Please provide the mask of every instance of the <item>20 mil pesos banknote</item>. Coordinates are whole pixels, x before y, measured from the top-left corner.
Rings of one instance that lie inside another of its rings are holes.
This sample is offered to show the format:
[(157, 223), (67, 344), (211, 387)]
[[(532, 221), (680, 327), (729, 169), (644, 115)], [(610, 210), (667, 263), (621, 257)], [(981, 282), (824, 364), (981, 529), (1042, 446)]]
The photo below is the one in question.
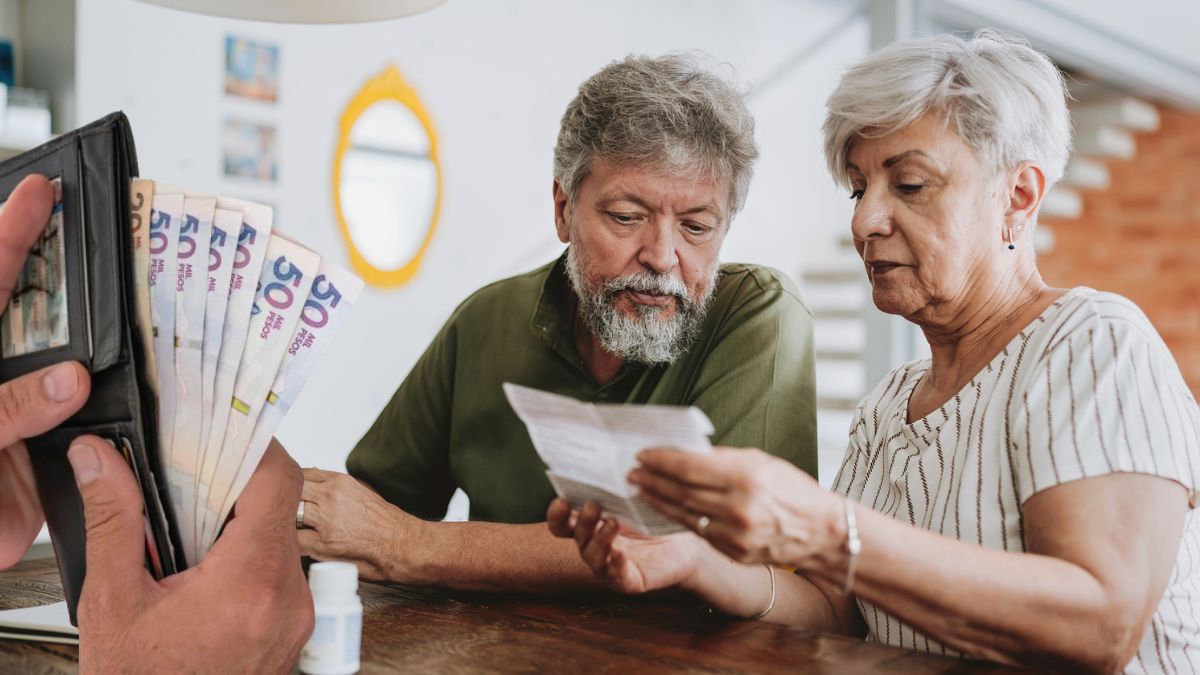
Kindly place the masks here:
[[(313, 281), (300, 316), (300, 320), (253, 430), (248, 447), (216, 518), (216, 523), (223, 523), (264, 455), (275, 432), (306, 384), (336, 333), (345, 322), (346, 318), (364, 288), (364, 280), (331, 263), (323, 261)], [(207, 540), (202, 544), (201, 555), (210, 548), (214, 541)]]
[(146, 375), (150, 385), (157, 395), (158, 379), (151, 315), (151, 305), (149, 283), (149, 272), (150, 264), (149, 241), (150, 220), (155, 187), (154, 181), (136, 178), (131, 181), (131, 227), (133, 250), (133, 263), (135, 283), (135, 309), (137, 313), (144, 358)]
[(208, 491), (201, 542), (214, 541), (220, 524), (217, 517), (234, 481), (248, 447), (254, 427), (295, 331), (307, 297), (307, 291), (320, 264), (320, 256), (295, 242), (273, 234), (268, 244), (266, 258), (252, 310), (246, 344), (238, 370), (225, 433)]

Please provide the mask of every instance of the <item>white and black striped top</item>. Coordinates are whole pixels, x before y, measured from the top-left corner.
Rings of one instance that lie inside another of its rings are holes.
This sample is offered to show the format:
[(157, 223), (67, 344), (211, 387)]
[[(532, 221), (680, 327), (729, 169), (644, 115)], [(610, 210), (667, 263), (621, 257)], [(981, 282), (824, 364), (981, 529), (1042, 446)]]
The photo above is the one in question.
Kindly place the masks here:
[[(859, 405), (847, 453), (833, 489), (884, 514), (948, 537), (994, 549), (1026, 551), (1022, 505), (1032, 494), (1065, 482), (1117, 472), (1135, 472), (1163, 477), (1183, 484), (1191, 494), (1182, 541), (1168, 586), (1128, 673), (1200, 672), (1200, 522), (1195, 511), (1200, 483), (1200, 411), (1168, 349), (1141, 310), (1124, 297), (1080, 287), (1067, 292), (1020, 333), (950, 401), (921, 420), (906, 424), (908, 397), (930, 365), (928, 360), (909, 363), (894, 371)], [(942, 653), (951, 652), (873, 604), (858, 600), (872, 639), (886, 644)]]

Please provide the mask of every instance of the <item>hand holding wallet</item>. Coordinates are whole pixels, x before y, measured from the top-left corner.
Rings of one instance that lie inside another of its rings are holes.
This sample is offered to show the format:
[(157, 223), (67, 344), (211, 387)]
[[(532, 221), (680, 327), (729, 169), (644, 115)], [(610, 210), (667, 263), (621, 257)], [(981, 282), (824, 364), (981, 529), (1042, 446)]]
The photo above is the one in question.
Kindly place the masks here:
[(215, 539), (288, 408), (293, 403), (331, 335), (362, 290), (362, 281), (273, 231), (270, 207), (188, 191), (139, 178), (132, 133), (125, 115), (116, 113), (0, 164), (0, 202), (28, 175), (37, 172), (55, 181), (57, 198), (50, 221), (27, 261), (0, 323), (0, 380), (4, 381), (67, 359), (81, 363), (92, 376), (92, 394), (82, 409), (59, 427), (27, 442), (73, 621), (86, 569), (83, 509), (66, 454), (72, 439), (88, 432), (110, 441), (124, 456), (140, 485), (147, 522), (147, 568), (157, 579), (198, 563)]

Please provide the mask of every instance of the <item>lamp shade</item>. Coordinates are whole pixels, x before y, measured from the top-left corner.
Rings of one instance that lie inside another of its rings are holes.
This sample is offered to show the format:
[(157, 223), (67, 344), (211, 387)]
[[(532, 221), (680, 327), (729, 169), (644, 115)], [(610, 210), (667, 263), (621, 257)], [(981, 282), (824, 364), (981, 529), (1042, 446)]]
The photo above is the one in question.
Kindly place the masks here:
[(421, 12), (440, 4), (445, 0), (139, 0), (148, 4), (197, 13), (230, 18), (283, 23), (358, 23), (392, 19)]

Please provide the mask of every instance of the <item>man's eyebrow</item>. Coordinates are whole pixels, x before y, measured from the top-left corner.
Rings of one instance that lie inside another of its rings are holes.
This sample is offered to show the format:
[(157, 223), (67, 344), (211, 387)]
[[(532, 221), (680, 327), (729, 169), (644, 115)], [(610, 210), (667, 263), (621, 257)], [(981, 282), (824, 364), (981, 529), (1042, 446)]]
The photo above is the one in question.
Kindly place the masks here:
[(638, 206), (647, 210), (653, 210), (648, 204), (634, 193), (626, 192), (619, 192), (605, 197), (600, 200), (600, 204), (606, 207), (617, 201), (627, 201), (632, 202)]
[[(649, 211), (654, 211), (655, 209), (634, 193), (626, 192), (620, 192), (607, 197), (601, 200), (601, 204), (605, 206), (617, 201), (629, 201)], [(686, 215), (707, 212), (717, 216), (721, 215), (719, 208), (713, 202), (707, 202), (678, 212), (679, 215)]]

